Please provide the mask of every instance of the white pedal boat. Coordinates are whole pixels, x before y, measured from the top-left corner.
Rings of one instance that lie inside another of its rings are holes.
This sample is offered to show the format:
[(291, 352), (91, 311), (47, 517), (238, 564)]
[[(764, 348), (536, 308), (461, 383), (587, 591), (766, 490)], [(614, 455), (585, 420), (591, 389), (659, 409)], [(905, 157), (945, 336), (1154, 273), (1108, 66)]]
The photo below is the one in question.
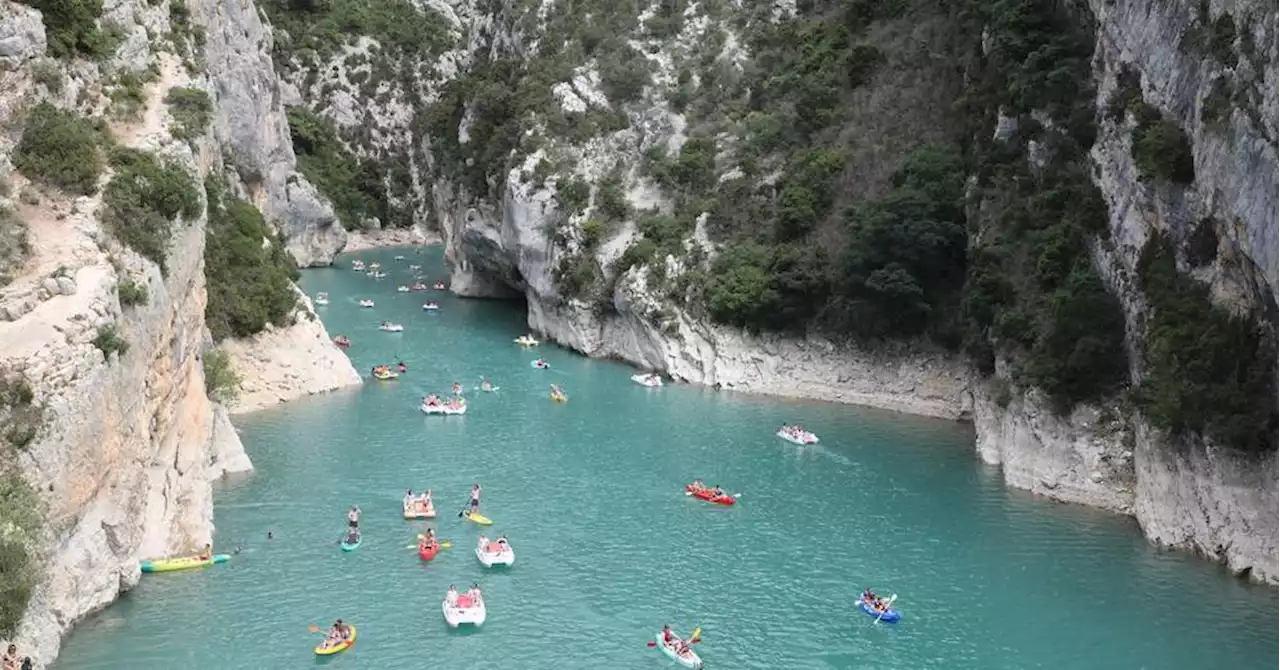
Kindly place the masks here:
[(359, 305), (363, 308), (371, 308), (375, 306), (375, 302), (373, 300), (365, 299), (359, 301)]
[(651, 388), (663, 387), (663, 382), (660, 376), (645, 374), (639, 374), (631, 376), (631, 380), (640, 385)]
[(399, 324), (387, 323), (379, 326), (379, 329), (386, 332), (402, 332), (404, 329), (403, 325)]
[(806, 431), (802, 431), (798, 433), (790, 432), (782, 428), (775, 434), (780, 438), (798, 445), (804, 446), (818, 443), (819, 439), (815, 434)]
[(445, 404), (433, 405), (422, 404), (420, 408), (423, 413), (428, 414), (459, 415), (466, 414), (467, 406), (465, 401), (455, 407), (446, 406)]
[[(480, 626), (486, 621), (486, 609), (482, 598), (478, 599), (473, 602), (465, 595), (460, 595), (457, 600), (452, 603), (447, 599), (442, 602), (442, 609), (444, 617), (449, 626), (455, 628), (465, 624)], [(459, 604), (465, 604), (467, 607), (459, 607)]]
[(678, 654), (675, 649), (667, 646), (663, 641), (663, 635), (660, 630), (656, 635), (657, 647), (669, 658), (683, 667), (697, 670), (702, 667), (702, 662), (699, 656), (690, 648), (683, 654)]
[(318, 293), (313, 304), (322, 306), (330, 304), (329, 298), (327, 293)]
[(410, 288), (411, 287), (402, 285), (397, 287), (397, 292), (405, 293), (410, 292)]
[(511, 566), (514, 562), (514, 553), (509, 544), (504, 547), (495, 542), (491, 542), (486, 538), (482, 536), (477, 544), (475, 553), (479, 561), (486, 567), (492, 567), (496, 565)]
[(519, 345), (524, 346), (537, 346), (541, 343), (535, 339), (531, 337), (527, 336), (522, 336), (512, 340)]
[(426, 303), (422, 306), (424, 311), (435, 311), (439, 309), (439, 305), (435, 303)]

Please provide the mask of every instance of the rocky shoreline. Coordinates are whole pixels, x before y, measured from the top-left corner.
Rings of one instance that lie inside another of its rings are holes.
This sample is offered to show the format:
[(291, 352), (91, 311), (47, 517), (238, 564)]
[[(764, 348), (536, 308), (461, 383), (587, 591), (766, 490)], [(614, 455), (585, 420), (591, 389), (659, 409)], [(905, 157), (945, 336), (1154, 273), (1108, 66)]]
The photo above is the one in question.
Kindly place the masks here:
[(441, 244), (443, 240), (438, 233), (428, 230), (423, 226), (417, 225), (411, 228), (372, 229), (348, 231), (345, 245), (340, 253), (349, 253), (396, 246), (421, 246)]

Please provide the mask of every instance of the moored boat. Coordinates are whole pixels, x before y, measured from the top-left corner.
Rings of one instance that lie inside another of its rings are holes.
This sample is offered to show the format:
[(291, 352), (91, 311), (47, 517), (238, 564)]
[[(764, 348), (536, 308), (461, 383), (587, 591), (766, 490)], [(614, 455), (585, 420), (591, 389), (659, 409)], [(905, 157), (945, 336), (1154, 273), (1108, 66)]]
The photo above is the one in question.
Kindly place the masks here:
[(651, 388), (663, 387), (663, 382), (661, 376), (653, 373), (646, 374), (639, 374), (630, 376), (632, 381), (640, 385)]
[(387, 332), (402, 332), (404, 329), (403, 325), (388, 322), (384, 322), (379, 326), (379, 330)]
[(330, 304), (328, 293), (322, 292), (317, 294), (313, 304), (320, 306), (325, 306)]
[(804, 446), (818, 443), (819, 439), (816, 435), (797, 426), (789, 426), (785, 425), (780, 428), (776, 434), (778, 437), (798, 445)]
[(363, 308), (371, 308), (375, 306), (375, 302), (370, 299), (363, 299), (359, 301), (359, 306)]

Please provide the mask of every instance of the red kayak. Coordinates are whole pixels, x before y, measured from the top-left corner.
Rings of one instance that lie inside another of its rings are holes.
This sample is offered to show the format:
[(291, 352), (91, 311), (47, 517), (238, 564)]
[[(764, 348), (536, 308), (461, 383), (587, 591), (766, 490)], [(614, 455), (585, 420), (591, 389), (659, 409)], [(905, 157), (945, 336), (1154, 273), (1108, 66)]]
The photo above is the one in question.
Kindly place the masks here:
[(732, 496), (725, 494), (718, 497), (714, 497), (710, 489), (694, 489), (692, 485), (686, 485), (686, 491), (690, 493), (695, 497), (702, 500), (723, 505), (730, 506), (736, 504), (736, 499)]
[(440, 546), (439, 542), (434, 542), (429, 545), (420, 542), (418, 546), (418, 551), (420, 558), (424, 561), (429, 561), (433, 560), (440, 550)]

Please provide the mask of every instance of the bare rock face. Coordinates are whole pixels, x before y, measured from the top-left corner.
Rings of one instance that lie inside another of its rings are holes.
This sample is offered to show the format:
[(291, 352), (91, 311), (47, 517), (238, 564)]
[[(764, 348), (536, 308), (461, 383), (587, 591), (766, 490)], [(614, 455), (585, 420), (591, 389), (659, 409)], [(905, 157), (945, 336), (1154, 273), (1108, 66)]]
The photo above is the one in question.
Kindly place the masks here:
[(27, 60), (43, 54), (46, 47), (46, 36), (40, 12), (30, 7), (7, 0), (0, 0), (0, 64), (11, 67), (18, 65)]
[(207, 28), (206, 58), (208, 71), (216, 93), (215, 135), (226, 153), (227, 161), (243, 182), (252, 201), (260, 207), (269, 221), (285, 234), (288, 249), (301, 267), (328, 265), (345, 244), (346, 234), (331, 206), (295, 168), (296, 160), (281, 98), (280, 86), (271, 62), (272, 37), (269, 27), (262, 22), (257, 6), (250, 0), (201, 0), (192, 7)]

